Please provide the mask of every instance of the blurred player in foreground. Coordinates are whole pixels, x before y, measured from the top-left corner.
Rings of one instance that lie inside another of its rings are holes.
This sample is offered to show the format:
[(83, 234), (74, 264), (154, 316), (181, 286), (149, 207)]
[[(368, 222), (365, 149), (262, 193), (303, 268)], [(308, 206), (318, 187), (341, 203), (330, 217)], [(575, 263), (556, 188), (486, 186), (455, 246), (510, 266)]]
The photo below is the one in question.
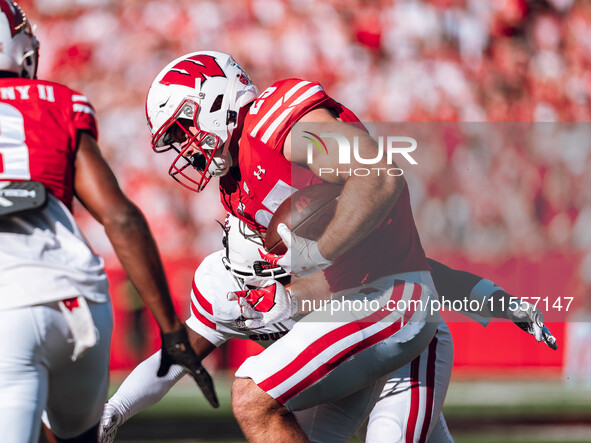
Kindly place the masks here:
[[(271, 310), (267, 298), (273, 285), (278, 288), (274, 303), (293, 305), (298, 283), (293, 284), (292, 291), (283, 288), (282, 284), (289, 285), (287, 274), (281, 267), (267, 267), (257, 274), (255, 270), (262, 242), (260, 235), (232, 216), (227, 217), (225, 227), (224, 250), (213, 253), (204, 260), (195, 273), (190, 307), (192, 315), (187, 321), (191, 341), (203, 359), (214, 349), (233, 337), (253, 340), (266, 347), (288, 333), (301, 315), (296, 314), (290, 318), (270, 320)], [(441, 411), (450, 379), (453, 359), (453, 343), (447, 326), (442, 322), (430, 347), (409, 364), (390, 374), (375, 406), (376, 397), (367, 399), (351, 397), (295, 413), (298, 422), (312, 442), (345, 442), (360, 427), (370, 409), (369, 421), (357, 435), (367, 442), (424, 441), (430, 428), (429, 442), (452, 442)], [(139, 365), (126, 379), (105, 407), (100, 430), (100, 443), (112, 443), (119, 427), (134, 415), (158, 402), (185, 373), (181, 368), (173, 366), (168, 376), (158, 379), (153, 374), (159, 358), (157, 353)], [(430, 259), (438, 292), (461, 299), (482, 300), (509, 298), (507, 293), (490, 281), (466, 272), (453, 270)], [(511, 312), (499, 312), (494, 315), (526, 324), (533, 334), (540, 336), (541, 313), (535, 309), (521, 309)], [(472, 313), (485, 323), (493, 313), (485, 311)], [(227, 298), (227, 294), (238, 294), (242, 303), (242, 313), (237, 304)], [(553, 348), (552, 338), (548, 331), (545, 339)], [(247, 292), (252, 287), (264, 287)]]
[(39, 436), (42, 412), (46, 411), (48, 423), (59, 441), (91, 442), (97, 440), (97, 430), (108, 388), (110, 340), (113, 322), (107, 282), (102, 259), (95, 255), (81, 233), (71, 213), (73, 197), (77, 198), (103, 226), (123, 266), (157, 321), (162, 335), (162, 355), (158, 374), (165, 375), (172, 363), (180, 364), (196, 377), (205, 374), (189, 344), (186, 332), (174, 309), (156, 246), (145, 219), (139, 210), (122, 192), (113, 173), (99, 152), (94, 111), (87, 98), (63, 85), (36, 79), (39, 44), (23, 11), (12, 1), (0, 0), (0, 219), (0, 440), (9, 443), (37, 443)]

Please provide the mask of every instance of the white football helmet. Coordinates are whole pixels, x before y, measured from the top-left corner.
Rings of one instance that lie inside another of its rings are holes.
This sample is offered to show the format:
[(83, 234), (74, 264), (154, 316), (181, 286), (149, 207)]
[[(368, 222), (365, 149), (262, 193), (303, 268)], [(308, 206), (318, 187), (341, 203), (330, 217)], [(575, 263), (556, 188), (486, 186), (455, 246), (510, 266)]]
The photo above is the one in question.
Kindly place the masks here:
[(261, 287), (271, 285), (278, 279), (290, 276), (283, 268), (264, 261), (261, 257), (259, 250), (264, 252), (263, 239), (262, 235), (258, 232), (253, 230), (244, 222), (231, 214), (227, 214), (224, 225), (224, 234), (223, 243), (226, 250), (226, 256), (222, 260), (227, 270), (235, 277), (246, 285)]
[(7, 0), (0, 0), (0, 71), (4, 71), (16, 73), (19, 77), (32, 79), (36, 78), (39, 44), (34, 34), (29, 21), (23, 11), (15, 2)]
[(202, 51), (188, 54), (178, 58), (166, 66), (158, 75), (150, 87), (146, 101), (146, 113), (148, 124), (152, 134), (152, 147), (155, 152), (176, 151), (176, 156), (169, 169), (169, 174), (182, 185), (196, 192), (201, 191), (212, 177), (225, 175), (231, 166), (231, 157), (228, 150), (232, 133), (237, 124), (240, 109), (255, 100), (258, 95), (258, 90), (244, 71), (228, 54), (215, 51)]

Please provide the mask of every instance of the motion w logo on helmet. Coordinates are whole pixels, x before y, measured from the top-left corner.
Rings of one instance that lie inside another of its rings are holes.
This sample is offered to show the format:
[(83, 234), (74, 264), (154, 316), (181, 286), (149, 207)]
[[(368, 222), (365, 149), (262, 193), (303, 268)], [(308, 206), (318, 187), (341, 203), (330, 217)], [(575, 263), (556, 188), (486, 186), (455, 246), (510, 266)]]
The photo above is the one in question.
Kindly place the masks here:
[(165, 85), (178, 84), (192, 88), (196, 86), (197, 78), (204, 84), (208, 77), (226, 77), (223, 70), (218, 64), (214, 56), (200, 54), (184, 59), (172, 67), (168, 73), (167, 72), (159, 82)]

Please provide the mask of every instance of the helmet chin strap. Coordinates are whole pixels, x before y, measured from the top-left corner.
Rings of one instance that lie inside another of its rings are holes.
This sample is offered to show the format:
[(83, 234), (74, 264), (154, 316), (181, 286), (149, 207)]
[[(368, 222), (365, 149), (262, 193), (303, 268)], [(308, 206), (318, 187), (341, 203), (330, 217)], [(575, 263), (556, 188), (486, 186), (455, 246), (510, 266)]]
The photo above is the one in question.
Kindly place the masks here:
[(240, 74), (237, 74), (230, 82), (224, 94), (221, 109), (226, 109), (226, 122), (228, 133), (228, 140), (231, 138), (233, 130), (234, 130), (237, 124), (237, 118), (229, 121), (228, 116), (232, 114), (237, 116), (236, 101), (236, 97), (238, 89)]
[[(237, 121), (236, 98), (240, 74), (237, 74), (230, 82), (224, 94), (221, 109), (226, 109), (226, 115), (227, 137), (222, 148), (221, 157), (225, 162), (223, 173), (219, 173), (215, 175), (221, 176), (226, 174), (232, 165), (232, 159), (228, 152), (229, 150), (233, 132), (237, 125)], [(236, 117), (234, 120), (229, 120), (228, 117), (233, 113)], [(210, 172), (211, 176), (215, 176), (211, 171)], [(215, 161), (215, 158), (212, 162), (212, 165)]]

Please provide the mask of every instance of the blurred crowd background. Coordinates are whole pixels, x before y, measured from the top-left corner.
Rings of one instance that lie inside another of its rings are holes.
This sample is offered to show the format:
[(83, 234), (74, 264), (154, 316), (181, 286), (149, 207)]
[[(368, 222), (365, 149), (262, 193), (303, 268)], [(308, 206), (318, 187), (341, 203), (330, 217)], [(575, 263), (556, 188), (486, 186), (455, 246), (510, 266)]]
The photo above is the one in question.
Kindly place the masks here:
[[(99, 118), (100, 146), (132, 199), (142, 208), (155, 232), (162, 254), (168, 259), (199, 257), (220, 247), (218, 227), (211, 220), (223, 218), (215, 183), (199, 196), (178, 186), (167, 174), (168, 161), (152, 153), (144, 113), (144, 99), (154, 77), (168, 62), (187, 52), (212, 49), (231, 53), (262, 91), (276, 80), (293, 76), (321, 82), (327, 93), (353, 110), (364, 121), (403, 122), (441, 122), (422, 130), (430, 145), (416, 150), (420, 165), (408, 171), (416, 219), (426, 249), (429, 254), (451, 252), (499, 263), (513, 256), (577, 255), (582, 282), (591, 284), (591, 242), (591, 127), (588, 123), (591, 115), (591, 0), (422, 0), (246, 0), (21, 0), (21, 4), (35, 25), (41, 42), (40, 77), (64, 83), (90, 97)], [(79, 210), (84, 230), (98, 251), (109, 260), (114, 258), (101, 229)]]
[[(396, 1), (234, 0), (199, 1), (179, 0), (24, 0), (20, 2), (36, 25), (41, 44), (40, 77), (65, 83), (89, 96), (98, 113), (101, 147), (118, 174), (124, 187), (147, 214), (166, 257), (206, 253), (218, 247), (212, 215), (220, 211), (214, 184), (206, 195), (196, 196), (178, 186), (166, 174), (168, 161), (151, 153), (143, 102), (152, 79), (170, 60), (190, 51), (212, 49), (230, 52), (262, 90), (278, 79), (296, 77), (320, 81), (328, 93), (367, 121), (456, 122), (589, 122), (591, 89), (591, 2), (566, 0), (538, 1), (514, 0), (489, 1), (471, 0)], [(547, 125), (529, 144), (511, 137), (520, 130), (508, 129), (508, 136), (494, 142), (482, 134), (493, 134), (505, 126), (488, 126), (476, 136), (456, 131), (452, 141), (437, 139), (440, 149), (430, 149), (422, 165), (412, 170), (415, 214), (427, 249), (461, 248), (465, 253), (501, 257), (524, 251), (591, 250), (591, 139), (588, 125)], [(110, 255), (109, 247), (91, 225), (86, 229), (101, 253)], [(463, 171), (472, 164), (471, 173), (452, 177), (452, 172)]]

